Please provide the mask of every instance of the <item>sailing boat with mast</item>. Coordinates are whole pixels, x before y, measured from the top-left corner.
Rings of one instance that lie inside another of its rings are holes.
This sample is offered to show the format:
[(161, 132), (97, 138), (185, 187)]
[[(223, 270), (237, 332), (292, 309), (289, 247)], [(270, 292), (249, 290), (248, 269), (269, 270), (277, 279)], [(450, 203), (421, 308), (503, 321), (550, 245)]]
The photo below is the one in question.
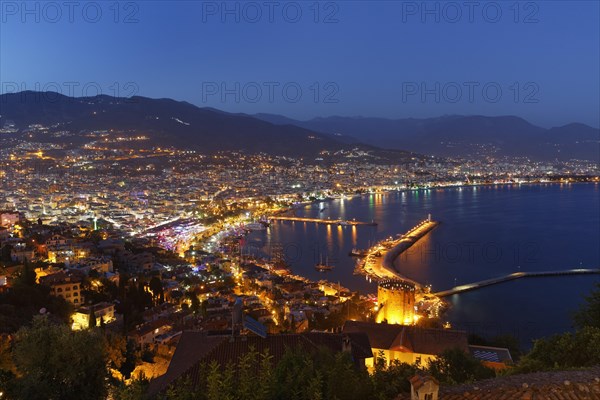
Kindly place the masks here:
[(320, 261), (319, 263), (315, 265), (315, 269), (321, 272), (323, 272), (330, 271), (334, 269), (334, 266), (329, 264), (328, 262), (328, 258), (326, 255), (326, 259), (324, 264), (322, 258), (322, 254), (320, 257)]

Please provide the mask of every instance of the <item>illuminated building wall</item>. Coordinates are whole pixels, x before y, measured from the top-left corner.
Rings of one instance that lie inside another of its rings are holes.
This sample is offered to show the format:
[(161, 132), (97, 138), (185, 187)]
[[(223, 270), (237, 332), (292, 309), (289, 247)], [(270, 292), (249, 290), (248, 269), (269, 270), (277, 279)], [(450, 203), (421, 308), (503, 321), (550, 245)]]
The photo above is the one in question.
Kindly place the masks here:
[(376, 319), (376, 323), (386, 322), (390, 324), (413, 325), (415, 316), (415, 286), (408, 282), (400, 280), (385, 280), (380, 283), (378, 287), (378, 313)]

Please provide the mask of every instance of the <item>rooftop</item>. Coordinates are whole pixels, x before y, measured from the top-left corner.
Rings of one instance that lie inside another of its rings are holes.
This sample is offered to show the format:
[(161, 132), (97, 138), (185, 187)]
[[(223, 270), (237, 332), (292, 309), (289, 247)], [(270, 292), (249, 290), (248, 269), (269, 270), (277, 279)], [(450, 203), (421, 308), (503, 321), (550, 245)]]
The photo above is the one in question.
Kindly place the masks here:
[[(480, 381), (476, 383), (456, 386), (441, 386), (439, 400), (596, 400), (600, 399), (600, 366), (587, 370), (548, 372), (542, 372), (510, 376)], [(410, 400), (410, 394), (400, 395), (396, 400)]]

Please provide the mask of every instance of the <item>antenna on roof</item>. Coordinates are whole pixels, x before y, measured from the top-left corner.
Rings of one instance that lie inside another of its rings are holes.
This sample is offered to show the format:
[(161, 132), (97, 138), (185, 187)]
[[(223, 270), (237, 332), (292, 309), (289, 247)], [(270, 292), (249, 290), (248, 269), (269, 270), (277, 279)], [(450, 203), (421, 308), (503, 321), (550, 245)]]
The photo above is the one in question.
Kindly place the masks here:
[(236, 329), (240, 329), (243, 324), (243, 312), (242, 307), (243, 309), (243, 304), (242, 299), (238, 297), (235, 301), (233, 308), (232, 315), (232, 338), (234, 337)]

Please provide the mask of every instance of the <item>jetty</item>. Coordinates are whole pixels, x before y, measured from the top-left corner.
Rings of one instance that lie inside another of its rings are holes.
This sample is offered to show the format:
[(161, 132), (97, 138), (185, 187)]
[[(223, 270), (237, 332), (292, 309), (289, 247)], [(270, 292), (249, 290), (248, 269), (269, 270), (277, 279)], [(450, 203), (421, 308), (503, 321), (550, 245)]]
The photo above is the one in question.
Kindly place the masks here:
[(400, 279), (411, 282), (418, 288), (421, 288), (420, 284), (404, 276), (393, 267), (394, 260), (432, 230), (439, 225), (439, 222), (433, 221), (430, 214), (427, 219), (421, 222), (407, 232), (396, 239), (392, 239), (380, 242), (368, 250), (367, 254), (364, 260), (357, 265), (357, 270), (367, 275), (371, 275), (380, 279)]
[(593, 274), (600, 274), (600, 269), (580, 269), (574, 269), (554, 271), (521, 272), (517, 272), (496, 278), (489, 279), (469, 284), (460, 285), (448, 290), (435, 293), (433, 294), (438, 297), (445, 297), (473, 290), (514, 280), (522, 278), (559, 276), (570, 275)]
[(362, 225), (371, 226), (375, 226), (378, 224), (374, 221), (370, 222), (366, 222), (353, 220), (329, 219), (313, 218), (298, 217), (288, 216), (272, 216), (267, 218), (270, 221), (287, 221), (298, 222), (313, 223), (329, 225), (337, 225), (344, 226), (348, 225), (353, 226)]

